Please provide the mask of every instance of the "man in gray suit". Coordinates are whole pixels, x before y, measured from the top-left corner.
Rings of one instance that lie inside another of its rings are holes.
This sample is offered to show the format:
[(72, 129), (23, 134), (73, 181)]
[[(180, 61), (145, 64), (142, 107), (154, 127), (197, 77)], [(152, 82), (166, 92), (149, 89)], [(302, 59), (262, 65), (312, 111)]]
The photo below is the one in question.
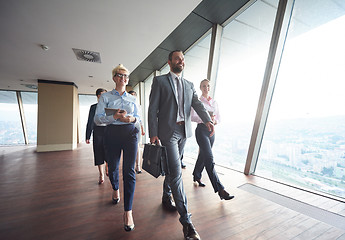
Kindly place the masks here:
[[(194, 109), (209, 129), (211, 136), (214, 134), (214, 126), (208, 113), (198, 98), (193, 83), (182, 78), (181, 74), (184, 68), (184, 56), (181, 50), (175, 50), (169, 54), (168, 63), (170, 67), (170, 73), (160, 76), (154, 77), (151, 89), (148, 116), (150, 143), (160, 143), (167, 148), (169, 175), (166, 175), (163, 186), (163, 193), (162, 202), (163, 206), (171, 210), (177, 210), (180, 215), (180, 221), (183, 226), (183, 231), (185, 239), (200, 239), (190, 219), (191, 215), (188, 211), (187, 205), (187, 201), (183, 186), (181, 164), (180, 160), (184, 147), (187, 138), (192, 136), (191, 117), (191, 106)], [(173, 196), (175, 203), (172, 201), (171, 195)]]

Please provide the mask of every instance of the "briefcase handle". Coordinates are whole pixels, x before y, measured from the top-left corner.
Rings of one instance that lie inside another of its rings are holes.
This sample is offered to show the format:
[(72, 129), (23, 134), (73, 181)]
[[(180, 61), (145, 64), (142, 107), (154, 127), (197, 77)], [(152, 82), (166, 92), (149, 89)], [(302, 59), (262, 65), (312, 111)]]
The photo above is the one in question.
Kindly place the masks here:
[(158, 142), (157, 140), (153, 143), (149, 143), (152, 145), (157, 145), (162, 146), (161, 143), (161, 142), (158, 138)]

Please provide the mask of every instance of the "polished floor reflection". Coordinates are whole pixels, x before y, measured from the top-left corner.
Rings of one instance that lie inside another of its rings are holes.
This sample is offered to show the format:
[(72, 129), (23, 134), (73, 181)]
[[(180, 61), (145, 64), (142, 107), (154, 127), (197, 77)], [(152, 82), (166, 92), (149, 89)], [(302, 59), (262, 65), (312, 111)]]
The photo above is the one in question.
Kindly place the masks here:
[[(0, 147), (0, 239), (183, 239), (182, 228), (178, 220), (178, 214), (164, 211), (161, 205), (162, 183), (163, 177), (156, 179), (144, 172), (138, 175), (133, 207), (133, 213), (136, 226), (134, 231), (126, 233), (123, 229), (123, 201), (116, 205), (111, 204), (111, 188), (108, 179), (103, 185), (98, 185), (98, 170), (93, 166), (92, 149), (91, 145), (80, 144), (77, 150), (46, 153), (35, 153), (35, 147)], [(324, 197), (265, 180), (254, 176), (248, 177), (238, 172), (218, 167), (219, 176), (226, 189), (236, 197), (229, 201), (221, 201), (218, 195), (214, 193), (206, 173), (202, 180), (207, 184), (205, 188), (198, 187), (193, 183), (191, 174), (193, 166), (190, 160), (186, 159), (187, 167), (183, 172), (184, 186), (187, 194), (189, 210), (193, 215), (192, 220), (202, 239), (328, 239), (345, 239), (345, 229), (341, 229), (325, 223), (238, 188), (245, 183), (250, 183), (279, 193), (283, 195), (318, 207), (338, 214), (345, 217), (345, 203), (337, 200)]]

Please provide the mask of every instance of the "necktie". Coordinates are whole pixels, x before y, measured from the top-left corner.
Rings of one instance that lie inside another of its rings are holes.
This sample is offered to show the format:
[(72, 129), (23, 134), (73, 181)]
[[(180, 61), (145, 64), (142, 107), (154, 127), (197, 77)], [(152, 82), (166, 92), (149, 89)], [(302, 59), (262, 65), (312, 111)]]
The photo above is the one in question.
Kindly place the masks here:
[(176, 77), (177, 89), (178, 100), (179, 116), (182, 118), (184, 118), (183, 103), (183, 93), (182, 84), (180, 80)]

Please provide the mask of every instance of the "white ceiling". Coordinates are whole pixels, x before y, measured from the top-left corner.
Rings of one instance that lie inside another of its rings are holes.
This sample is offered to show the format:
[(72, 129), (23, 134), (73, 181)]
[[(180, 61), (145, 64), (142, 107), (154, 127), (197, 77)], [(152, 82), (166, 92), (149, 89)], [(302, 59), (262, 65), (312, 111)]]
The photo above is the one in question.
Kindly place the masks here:
[[(79, 94), (94, 94), (97, 88), (101, 87), (111, 90), (114, 86), (111, 74), (112, 69), (120, 63), (124, 64), (130, 71), (134, 70), (189, 14), (202, 0), (189, 1), (181, 0), (168, 1), (156, 0), (96, 0), (92, 1), (86, 0), (0, 0), (0, 51), (2, 55), (0, 59), (0, 90), (14, 90), (33, 91), (24, 85), (37, 85), (37, 79), (57, 81), (74, 82), (78, 87)], [(77, 60), (72, 48), (88, 50), (100, 53), (101, 63), (95, 63)], [(45, 51), (40, 47), (41, 43), (49, 46), (49, 50)]]

